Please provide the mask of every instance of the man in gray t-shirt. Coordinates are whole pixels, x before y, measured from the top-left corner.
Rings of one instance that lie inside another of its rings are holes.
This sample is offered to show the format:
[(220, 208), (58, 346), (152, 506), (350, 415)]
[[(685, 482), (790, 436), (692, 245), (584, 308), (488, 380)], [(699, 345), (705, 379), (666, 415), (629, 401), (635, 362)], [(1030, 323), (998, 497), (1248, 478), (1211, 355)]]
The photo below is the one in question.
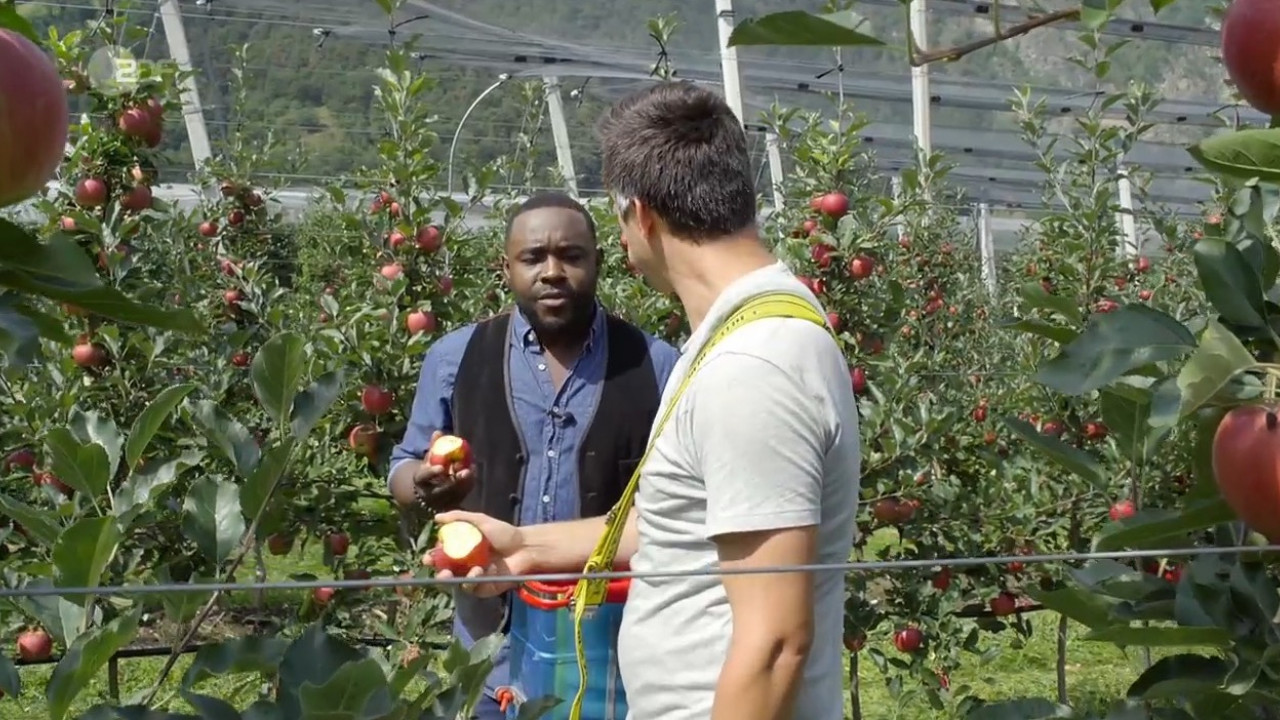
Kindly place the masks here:
[[(636, 572), (708, 570), (707, 576), (633, 579), (619, 638), (619, 657), (632, 720), (840, 720), (843, 716), (843, 572), (713, 575), (716, 568), (743, 569), (846, 562), (854, 539), (861, 464), (857, 412), (845, 359), (827, 330), (805, 319), (769, 318), (743, 324), (716, 344), (677, 402), (671, 418), (653, 442), (619, 552)], [(780, 291), (799, 295), (821, 313), (820, 303), (768, 250), (758, 236), (753, 178), (742, 124), (717, 94), (688, 83), (663, 83), (622, 100), (605, 118), (601, 128), (605, 185), (614, 193), (630, 260), (658, 290), (679, 296), (694, 330), (664, 392), (664, 412), (695, 357), (724, 319), (753, 296)], [(603, 533), (603, 518), (518, 528), (470, 513), (448, 513), (438, 519), (476, 522), (494, 547), (493, 566), (470, 575), (580, 571)], [(477, 583), (472, 591), (487, 595), (509, 589), (493, 583)]]

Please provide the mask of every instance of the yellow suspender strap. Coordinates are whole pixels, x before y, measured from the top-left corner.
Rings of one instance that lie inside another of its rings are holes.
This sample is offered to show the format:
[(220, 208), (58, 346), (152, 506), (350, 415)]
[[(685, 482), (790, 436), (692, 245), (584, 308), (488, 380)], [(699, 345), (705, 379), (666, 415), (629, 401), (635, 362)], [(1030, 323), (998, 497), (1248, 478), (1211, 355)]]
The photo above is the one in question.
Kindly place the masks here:
[[(826, 319), (808, 301), (794, 294), (779, 292), (760, 296), (746, 302), (721, 323), (698, 353), (686, 374), (673, 393), (651, 435), (645, 451), (620, 499), (606, 516), (604, 533), (583, 570), (584, 574), (606, 572), (612, 570), (627, 519), (632, 509), (642, 470), (657, 440), (687, 387), (713, 347), (735, 330), (752, 321), (769, 318), (790, 318), (806, 320), (827, 328)], [(587, 668), (581, 628), (586, 608), (602, 605), (607, 596), (609, 580), (600, 578), (583, 578), (578, 581), (573, 593), (574, 637), (580, 681), (570, 712), (570, 720), (580, 720), (587, 683)]]

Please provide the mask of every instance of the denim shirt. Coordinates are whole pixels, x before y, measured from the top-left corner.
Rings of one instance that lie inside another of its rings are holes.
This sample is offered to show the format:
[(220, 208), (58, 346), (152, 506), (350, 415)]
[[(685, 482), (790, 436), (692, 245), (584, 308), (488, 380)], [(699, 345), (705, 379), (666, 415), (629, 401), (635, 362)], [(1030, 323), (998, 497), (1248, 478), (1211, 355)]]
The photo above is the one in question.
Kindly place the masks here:
[[(509, 371), (516, 419), (529, 448), (522, 486), (518, 525), (529, 525), (579, 518), (578, 453), (598, 403), (605, 374), (607, 347), (605, 309), (598, 303), (586, 345), (557, 393), (551, 378), (547, 358), (527, 318), (517, 310), (513, 314)], [(434, 431), (452, 432), (450, 405), (459, 364), (476, 325), (469, 325), (450, 332), (435, 342), (425, 354), (405, 437), (391, 452), (391, 474), (400, 463), (425, 457), (429, 440)], [(679, 358), (679, 350), (645, 332), (648, 348), (660, 393)], [(485, 686), (489, 696), (509, 682), (505, 646)], [(455, 621), (454, 634), (468, 647), (476, 641)]]

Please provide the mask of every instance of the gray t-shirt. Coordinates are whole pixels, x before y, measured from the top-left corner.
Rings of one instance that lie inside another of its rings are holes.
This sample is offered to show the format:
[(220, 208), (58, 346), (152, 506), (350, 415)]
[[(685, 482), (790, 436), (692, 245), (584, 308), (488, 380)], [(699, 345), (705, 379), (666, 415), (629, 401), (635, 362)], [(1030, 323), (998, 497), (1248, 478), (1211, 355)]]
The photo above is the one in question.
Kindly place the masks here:
[[(630, 565), (635, 572), (711, 569), (719, 564), (713, 538), (720, 534), (819, 525), (819, 563), (847, 563), (856, 531), (855, 513), (860, 484), (860, 446), (857, 411), (846, 360), (825, 330), (801, 319), (761, 319), (742, 326), (719, 343), (686, 390), (646, 464), (637, 495), (639, 548)], [(629, 720), (708, 720), (732, 631), (732, 612), (720, 577), (713, 576), (633, 579), (620, 633), (619, 659), (630, 708)], [(796, 720), (841, 720), (843, 716), (843, 622), (846, 593), (844, 572), (815, 574), (815, 633), (793, 715)], [(800, 294), (821, 310), (820, 303), (781, 262), (746, 275), (724, 291), (687, 345), (664, 391), (664, 408), (717, 323), (750, 296), (776, 289)]]

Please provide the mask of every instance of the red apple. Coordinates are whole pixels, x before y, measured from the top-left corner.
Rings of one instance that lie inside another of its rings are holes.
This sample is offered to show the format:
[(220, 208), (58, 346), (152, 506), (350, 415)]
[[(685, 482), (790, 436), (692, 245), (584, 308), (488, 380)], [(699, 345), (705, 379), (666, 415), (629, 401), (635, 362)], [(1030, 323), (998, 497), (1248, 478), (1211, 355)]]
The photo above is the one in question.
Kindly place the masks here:
[(30, 662), (47, 660), (52, 655), (53, 641), (50, 635), (42, 629), (25, 631), (19, 635), (17, 641), (18, 656), (24, 661)]
[(1151, 290), (1145, 289), (1139, 292), (1138, 296), (1140, 300), (1144, 301), (1148, 301), (1151, 299), (1153, 294)]
[(851, 381), (853, 390), (855, 394), (861, 394), (867, 389), (867, 382), (866, 371), (861, 367), (856, 367), (851, 370)]
[(842, 217), (848, 212), (849, 206), (849, 202), (848, 197), (843, 193), (838, 191), (834, 191), (821, 196), (818, 201), (818, 210), (829, 217), (837, 219)]
[(39, 193), (55, 175), (65, 156), (69, 123), (68, 92), (52, 54), (14, 30), (0, 27), (0, 108), (0, 155), (0, 208), (11, 205)]
[(105, 182), (98, 178), (91, 177), (82, 179), (77, 183), (74, 195), (76, 204), (82, 207), (92, 208), (104, 205), (108, 198), (108, 188)]
[(335, 594), (335, 589), (328, 587), (314, 588), (312, 595), (313, 601), (318, 605), (323, 606), (328, 604), (332, 599)]
[(849, 272), (851, 277), (858, 280), (866, 279), (871, 276), (875, 268), (874, 260), (866, 255), (858, 255), (851, 260), (849, 266)]
[(1010, 593), (1006, 592), (1002, 592), (991, 600), (989, 604), (993, 615), (997, 617), (1002, 617), (1010, 615), (1016, 612), (1017, 606), (1016, 597)]
[(1220, 39), (1222, 58), (1227, 74), (1244, 100), (1265, 115), (1280, 115), (1280, 42), (1280, 15), (1273, 0), (1234, 0), (1228, 6), (1222, 20)]
[(440, 277), (438, 280), (438, 286), (442, 295), (447, 295), (451, 294), (454, 288), (454, 282), (452, 277), (446, 275)]
[(234, 306), (241, 303), (244, 298), (243, 293), (237, 289), (230, 289), (223, 292), (224, 302), (228, 305)]
[(463, 438), (453, 435), (441, 435), (431, 446), (427, 455), (426, 462), (430, 465), (442, 467), (451, 474), (470, 468), (472, 463), (472, 453), (468, 442)]
[(267, 540), (267, 547), (271, 555), (278, 556), (283, 556), (288, 554), (291, 550), (293, 546), (294, 540), (291, 536), (280, 534), (271, 534)]
[(6, 473), (10, 472), (16, 468), (30, 470), (34, 468), (37, 462), (37, 456), (30, 448), (22, 448), (12, 452), (6, 457), (0, 470)]
[(387, 280), (393, 281), (401, 277), (403, 273), (403, 267), (398, 263), (391, 263), (383, 266), (380, 271), (381, 276)]
[(404, 245), (407, 240), (406, 236), (402, 233), (398, 231), (393, 231), (388, 237), (388, 244), (392, 250), (398, 249)]
[(146, 137), (155, 122), (155, 118), (145, 109), (141, 107), (131, 107), (124, 110), (118, 118), (117, 125), (120, 131), (128, 137), (139, 139)]
[(858, 653), (865, 645), (866, 637), (865, 633), (857, 632), (844, 635), (844, 645), (848, 652), (853, 653)]
[(912, 653), (920, 649), (924, 640), (924, 633), (918, 628), (913, 626), (900, 629), (894, 632), (892, 639), (893, 644), (898, 651), (904, 653)]
[(239, 226), (243, 224), (245, 220), (245, 213), (239, 209), (233, 209), (228, 215), (228, 223), (233, 226)]
[(219, 227), (218, 222), (211, 220), (200, 223), (198, 230), (199, 234), (204, 237), (209, 238), (215, 237), (219, 231)]
[(127, 210), (135, 212), (140, 212), (151, 208), (154, 200), (153, 193), (150, 187), (146, 185), (136, 185), (123, 195), (120, 201), (122, 207)]
[(345, 533), (338, 532), (330, 534), (327, 539), (329, 550), (335, 556), (345, 556), (348, 551), (350, 543), (350, 537)]
[(952, 571), (950, 567), (943, 567), (932, 579), (931, 584), (934, 589), (944, 592), (950, 588), (952, 577)]
[(368, 457), (375, 453), (380, 432), (372, 425), (366, 423), (358, 425), (351, 430), (348, 437), (349, 447), (358, 454)]
[(827, 312), (827, 318), (828, 322), (834, 332), (838, 333), (841, 328), (841, 318), (836, 312)]
[(242, 368), (248, 367), (251, 363), (252, 359), (249, 353), (243, 350), (241, 350), (234, 353), (231, 357), (231, 362), (235, 367)]
[(106, 350), (97, 344), (85, 341), (76, 344), (72, 350), (72, 358), (74, 363), (78, 366), (84, 368), (95, 368), (104, 364), (106, 360)]
[(437, 324), (434, 314), (428, 311), (417, 310), (410, 313), (406, 316), (406, 326), (411, 335), (415, 335), (419, 333), (431, 333), (435, 332)]
[(35, 485), (40, 486), (51, 486), (63, 495), (72, 495), (73, 489), (50, 471), (44, 470), (34, 474), (32, 479)]
[(1119, 501), (1112, 505), (1109, 511), (1109, 516), (1111, 520), (1117, 522), (1132, 517), (1136, 514), (1136, 508), (1133, 502), (1127, 498)]
[(415, 239), (416, 244), (419, 250), (428, 253), (434, 253), (438, 251), (442, 244), (442, 236), (440, 231), (435, 225), (429, 225), (421, 228), (417, 231)]
[(466, 576), (472, 568), (488, 566), (491, 548), (487, 539), (475, 525), (465, 521), (454, 521), (444, 525), (439, 529), (437, 546), (432, 550), (428, 564), (438, 570), (446, 570), (459, 577)]
[(375, 416), (385, 414), (392, 409), (394, 402), (394, 394), (388, 390), (376, 385), (367, 385), (362, 389), (361, 402), (365, 412)]

